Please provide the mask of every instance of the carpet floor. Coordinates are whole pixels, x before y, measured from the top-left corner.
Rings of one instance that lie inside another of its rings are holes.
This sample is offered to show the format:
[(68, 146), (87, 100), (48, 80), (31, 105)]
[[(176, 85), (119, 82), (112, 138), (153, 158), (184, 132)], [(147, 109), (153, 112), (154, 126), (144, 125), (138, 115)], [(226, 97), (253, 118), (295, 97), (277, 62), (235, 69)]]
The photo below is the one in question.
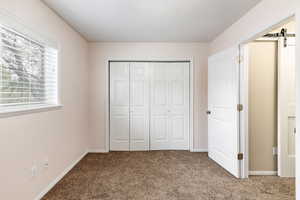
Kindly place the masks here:
[(88, 154), (42, 199), (45, 200), (290, 200), (295, 199), (295, 179), (289, 178), (280, 178), (276, 176), (252, 176), (248, 179), (242, 180), (236, 179), (207, 157), (207, 153), (192, 153), (185, 151), (152, 151), (150, 152), (113, 152), (106, 154)]

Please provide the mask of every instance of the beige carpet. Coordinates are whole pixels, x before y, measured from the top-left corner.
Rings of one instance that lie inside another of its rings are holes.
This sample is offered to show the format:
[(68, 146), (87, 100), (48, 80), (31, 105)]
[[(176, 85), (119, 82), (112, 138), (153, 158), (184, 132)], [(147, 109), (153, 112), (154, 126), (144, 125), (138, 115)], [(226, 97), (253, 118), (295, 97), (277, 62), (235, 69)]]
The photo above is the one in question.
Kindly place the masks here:
[(295, 199), (295, 188), (294, 179), (288, 178), (281, 178), (274, 176), (254, 176), (246, 180), (237, 180), (208, 158), (206, 153), (192, 153), (184, 151), (153, 151), (151, 152), (114, 152), (107, 154), (89, 154), (56, 185), (43, 199), (46, 200), (226, 200), (286, 200)]

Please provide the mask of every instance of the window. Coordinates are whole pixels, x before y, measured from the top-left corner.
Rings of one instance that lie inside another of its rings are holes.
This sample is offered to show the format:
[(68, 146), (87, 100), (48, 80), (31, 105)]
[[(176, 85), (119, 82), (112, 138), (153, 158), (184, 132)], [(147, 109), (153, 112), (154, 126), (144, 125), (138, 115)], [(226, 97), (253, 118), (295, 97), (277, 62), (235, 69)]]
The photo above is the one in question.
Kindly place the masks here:
[(39, 108), (58, 104), (57, 79), (57, 72), (58, 52), (56, 49), (52, 48), (19, 33), (14, 30), (1, 25), (0, 26), (0, 112), (24, 110), (25, 109)]

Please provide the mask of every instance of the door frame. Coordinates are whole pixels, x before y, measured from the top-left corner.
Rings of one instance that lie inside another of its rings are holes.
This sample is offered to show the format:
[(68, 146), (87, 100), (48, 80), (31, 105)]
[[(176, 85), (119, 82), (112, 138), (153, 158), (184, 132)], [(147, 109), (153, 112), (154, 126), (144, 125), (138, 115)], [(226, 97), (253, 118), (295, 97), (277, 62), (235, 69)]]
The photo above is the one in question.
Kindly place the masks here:
[(106, 72), (106, 78), (105, 97), (106, 95), (105, 102), (105, 139), (105, 145), (104, 152), (110, 152), (110, 117), (110, 72), (109, 74), (110, 68), (110, 63), (113, 62), (189, 62), (189, 117), (189, 125), (188, 136), (189, 140), (188, 141), (189, 151), (191, 152), (195, 152), (194, 145), (194, 111), (194, 58), (192, 57), (188, 57), (184, 58), (148, 58), (146, 59), (142, 58), (138, 59), (130, 58), (111, 58), (106, 60), (107, 65), (105, 70)]
[[(240, 96), (240, 102), (243, 106), (243, 110), (240, 114), (240, 147), (241, 151), (244, 155), (244, 158), (241, 163), (240, 170), (241, 178), (249, 178), (249, 146), (248, 119), (249, 114), (248, 107), (248, 93), (249, 81), (248, 77), (249, 77), (248, 71), (249, 63), (249, 59), (248, 54), (249, 56), (248, 43), (249, 43), (266, 34), (276, 28), (283, 25), (292, 20), (296, 20), (294, 15), (290, 15), (285, 18), (277, 23), (271, 25), (267, 28), (257, 34), (253, 35), (247, 39), (246, 39), (239, 44), (240, 54), (240, 92), (239, 90)], [(298, 124), (296, 121), (296, 126), (298, 130)], [(263, 174), (266, 175), (275, 175), (273, 174)], [(296, 82), (298, 77), (296, 73)], [(298, 100), (296, 96), (296, 102)]]

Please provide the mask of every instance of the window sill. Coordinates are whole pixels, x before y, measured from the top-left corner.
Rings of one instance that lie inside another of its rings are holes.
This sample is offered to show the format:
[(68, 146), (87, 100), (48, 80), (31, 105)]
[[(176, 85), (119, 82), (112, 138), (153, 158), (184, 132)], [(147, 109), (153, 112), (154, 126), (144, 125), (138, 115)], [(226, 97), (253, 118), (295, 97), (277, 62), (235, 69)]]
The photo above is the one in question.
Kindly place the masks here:
[(54, 110), (58, 110), (62, 108), (64, 106), (59, 104), (57, 105), (42, 105), (26, 107), (27, 106), (16, 108), (7, 108), (3, 110), (0, 110), (0, 118), (4, 118), (9, 117), (23, 115), (28, 114), (41, 112), (45, 112)]

